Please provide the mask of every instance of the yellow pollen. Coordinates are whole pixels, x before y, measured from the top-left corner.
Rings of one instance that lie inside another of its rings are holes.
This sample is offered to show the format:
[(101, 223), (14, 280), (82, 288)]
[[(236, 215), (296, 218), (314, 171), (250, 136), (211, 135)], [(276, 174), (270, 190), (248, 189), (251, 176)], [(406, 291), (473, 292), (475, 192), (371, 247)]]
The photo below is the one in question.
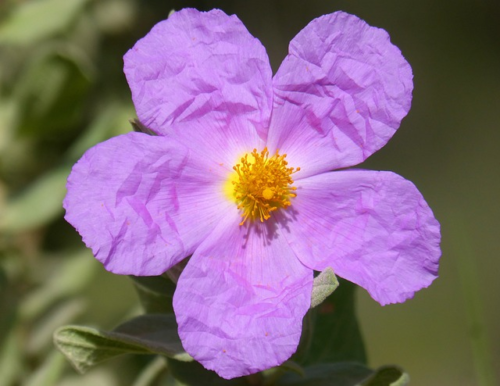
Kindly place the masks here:
[(250, 153), (245, 154), (233, 168), (234, 172), (227, 181), (224, 189), (227, 195), (231, 200), (235, 201), (242, 213), (243, 221), (239, 224), (242, 225), (248, 220), (253, 220), (258, 219), (262, 222), (269, 219), (272, 212), (282, 208), (286, 208), (291, 205), (291, 198), (296, 197), (294, 192), (296, 188), (291, 186), (293, 183), (292, 174), (300, 170), (300, 168), (287, 167), (286, 154), (280, 155), (277, 150), (274, 155), (270, 156), (268, 149), (264, 148), (260, 153), (255, 149)]
[(263, 190), (262, 195), (264, 199), (269, 200), (273, 197), (274, 194), (272, 190), (268, 188), (267, 188)]

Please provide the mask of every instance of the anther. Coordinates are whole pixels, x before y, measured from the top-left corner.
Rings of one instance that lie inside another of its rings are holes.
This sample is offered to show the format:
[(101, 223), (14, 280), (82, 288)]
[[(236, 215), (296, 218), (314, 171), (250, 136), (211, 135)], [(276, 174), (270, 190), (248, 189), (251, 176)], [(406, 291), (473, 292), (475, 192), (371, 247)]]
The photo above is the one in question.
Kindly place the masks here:
[(297, 196), (293, 192), (297, 188), (290, 186), (293, 182), (291, 175), (301, 168), (287, 167), (286, 154), (280, 155), (278, 151), (270, 158), (268, 148), (264, 148), (260, 153), (254, 148), (252, 152), (241, 157), (241, 162), (233, 167), (237, 175), (237, 179), (231, 182), (234, 190), (234, 196), (238, 205), (238, 209), (242, 210), (243, 221), (239, 224), (242, 225), (249, 219), (253, 220), (258, 219), (262, 222), (271, 218), (270, 212), (275, 211), (280, 208), (286, 208), (291, 205), (290, 199)]

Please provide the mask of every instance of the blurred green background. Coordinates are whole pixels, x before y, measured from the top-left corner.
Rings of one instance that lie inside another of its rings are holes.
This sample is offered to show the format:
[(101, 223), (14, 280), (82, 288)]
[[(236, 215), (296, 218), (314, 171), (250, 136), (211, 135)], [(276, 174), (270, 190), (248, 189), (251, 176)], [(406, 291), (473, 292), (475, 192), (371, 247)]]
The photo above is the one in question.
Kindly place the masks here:
[(147, 358), (125, 357), (99, 366), (80, 377), (52, 347), (52, 331), (62, 324), (79, 323), (108, 328), (141, 311), (130, 279), (108, 274), (84, 247), (79, 236), (63, 219), (61, 202), (65, 194), (65, 181), (71, 166), (89, 146), (131, 129), (128, 120), (136, 116), (122, 69), (122, 55), (157, 22), (166, 18), (170, 10), (190, 6), (203, 10), (218, 8), (237, 14), (253, 35), (260, 39), (267, 49), (274, 71), (278, 68), (294, 35), (315, 17), (341, 9), (357, 15), (371, 24), (385, 29), (413, 67), (415, 87), (412, 110), (390, 143), (363, 164), (364, 168), (395, 171), (417, 185), (441, 223), (443, 239), (440, 278), (405, 304), (381, 307), (362, 290), (358, 290), (358, 311), (372, 368), (393, 362), (407, 369), (414, 385), (490, 386), (500, 379), (499, 247), (500, 209), (498, 202), (500, 183), (500, 4), (499, 0), (453, 1), (375, 1), (371, 0), (303, 1), (28, 0), (2, 0), (0, 10), (0, 385), (129, 385)]

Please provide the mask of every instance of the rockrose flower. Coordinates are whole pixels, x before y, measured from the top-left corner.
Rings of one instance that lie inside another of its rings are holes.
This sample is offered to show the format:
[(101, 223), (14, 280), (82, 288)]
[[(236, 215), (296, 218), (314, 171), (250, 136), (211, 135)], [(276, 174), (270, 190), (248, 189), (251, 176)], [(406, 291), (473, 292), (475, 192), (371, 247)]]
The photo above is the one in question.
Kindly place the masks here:
[(440, 234), (438, 223), (414, 184), (391, 172), (345, 169), (361, 162), (388, 142), (411, 107), (412, 71), (398, 48), (391, 44), (387, 33), (341, 11), (312, 20), (290, 43), (289, 53), (273, 78), (265, 49), (237, 18), (216, 10), (205, 13), (187, 8), (160, 22), (124, 56), (125, 71), (139, 120), (158, 136), (132, 132), (106, 141), (87, 151), (74, 167), (68, 180), (68, 193), (64, 202), (66, 217), (107, 270), (118, 274), (159, 275), (192, 254), (178, 282), (174, 298), (174, 308), (184, 349), (205, 366), (226, 379), (249, 374), (283, 363), (295, 352), (301, 333), (302, 320), (310, 305), (314, 271), (332, 267), (338, 275), (366, 289), (382, 305), (404, 301), (437, 278)]

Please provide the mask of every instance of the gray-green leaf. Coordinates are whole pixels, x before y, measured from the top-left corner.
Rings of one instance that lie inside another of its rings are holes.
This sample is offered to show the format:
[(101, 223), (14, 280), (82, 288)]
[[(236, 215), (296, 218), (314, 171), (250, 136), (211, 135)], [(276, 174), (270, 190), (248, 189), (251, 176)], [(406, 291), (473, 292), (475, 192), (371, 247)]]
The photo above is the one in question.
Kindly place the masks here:
[(177, 326), (174, 315), (149, 314), (140, 316), (129, 321), (108, 332), (84, 326), (65, 326), (58, 329), (54, 335), (54, 343), (63, 353), (78, 371), (83, 373), (90, 367), (103, 361), (126, 353), (143, 354), (159, 354), (182, 361), (191, 361), (192, 359), (183, 349), (177, 333)]
[(327, 268), (318, 275), (314, 280), (312, 294), (311, 304), (311, 308), (315, 307), (322, 303), (326, 298), (334, 292), (339, 285), (338, 280), (332, 268)]

